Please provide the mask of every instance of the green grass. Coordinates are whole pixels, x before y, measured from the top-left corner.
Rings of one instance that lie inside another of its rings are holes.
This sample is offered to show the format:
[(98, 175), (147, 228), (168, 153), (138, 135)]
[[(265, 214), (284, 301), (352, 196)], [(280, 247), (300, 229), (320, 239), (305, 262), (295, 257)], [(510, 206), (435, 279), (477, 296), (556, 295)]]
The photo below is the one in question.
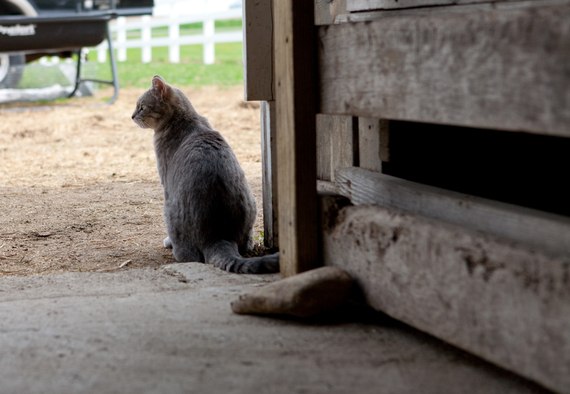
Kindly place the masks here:
[[(214, 85), (234, 85), (243, 83), (242, 43), (224, 43), (215, 45), (216, 63), (212, 65), (203, 65), (202, 60), (202, 45), (180, 46), (180, 63), (172, 64), (168, 62), (168, 47), (157, 47), (152, 49), (152, 62), (146, 64), (141, 62), (141, 50), (137, 48), (127, 50), (127, 61), (118, 63), (119, 80), (122, 87), (148, 87), (153, 76), (157, 74), (162, 76), (168, 83), (179, 86)], [(108, 62), (98, 64), (98, 78), (107, 80), (111, 78), (110, 66)], [(92, 59), (97, 57), (93, 52)]]
[(37, 64), (30, 64), (25, 68), (21, 79), (17, 87), (21, 89), (32, 88), (44, 88), (52, 86), (55, 84), (59, 84), (63, 86), (68, 86), (71, 84), (60, 71), (57, 67), (44, 67)]
[[(202, 45), (180, 46), (180, 64), (171, 64), (168, 60), (168, 47), (158, 47), (152, 48), (152, 61), (145, 64), (141, 62), (141, 49), (127, 49), (127, 62), (117, 62), (120, 83), (121, 87), (148, 87), (153, 76), (157, 74), (162, 76), (167, 82), (176, 86), (187, 86), (214, 85), (225, 86), (243, 84), (243, 76), (242, 43), (223, 43), (215, 45), (215, 65), (203, 65), (203, 50)], [(41, 67), (31, 64), (25, 68), (19, 88), (35, 88), (52, 86), (55, 82), (67, 87), (69, 83), (56, 67)], [(85, 77), (111, 80), (111, 67), (108, 59), (106, 63), (95, 63), (96, 75), (82, 75)], [(216, 32), (239, 31), (242, 25), (241, 20), (215, 21)], [(180, 35), (202, 33), (202, 23), (181, 25)], [(168, 28), (157, 28), (152, 31), (153, 37), (168, 36)], [(96, 62), (97, 51), (92, 47), (89, 58), (90, 62)], [(128, 39), (133, 39), (140, 35), (140, 31), (128, 32)]]

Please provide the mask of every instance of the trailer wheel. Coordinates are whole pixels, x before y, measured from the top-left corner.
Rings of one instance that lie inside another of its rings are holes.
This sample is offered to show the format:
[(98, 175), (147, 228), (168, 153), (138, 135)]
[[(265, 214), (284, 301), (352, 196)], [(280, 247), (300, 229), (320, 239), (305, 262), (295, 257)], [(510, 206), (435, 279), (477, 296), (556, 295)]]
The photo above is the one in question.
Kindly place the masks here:
[(10, 55), (6, 54), (0, 54), (0, 88), (4, 89), (7, 88), (16, 88), (18, 85), (22, 77), (24, 69), (23, 70), (23, 65), (25, 65), (25, 55), (21, 54)]
[[(0, 53), (0, 89), (9, 88), (16, 88), (21, 80), (23, 73), (23, 67), (25, 64), (25, 55), (21, 54), (8, 55), (4, 53)], [(17, 15), (36, 16), (38, 15), (36, 10), (29, 0), (10, 0), (0, 2), (0, 15)]]

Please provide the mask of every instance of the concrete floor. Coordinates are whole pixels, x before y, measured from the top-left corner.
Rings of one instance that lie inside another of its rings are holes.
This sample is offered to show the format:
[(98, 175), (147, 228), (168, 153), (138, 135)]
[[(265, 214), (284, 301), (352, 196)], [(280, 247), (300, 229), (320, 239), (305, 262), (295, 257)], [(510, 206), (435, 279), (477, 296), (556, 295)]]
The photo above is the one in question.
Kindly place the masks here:
[(377, 313), (371, 313), (359, 308), (336, 313), (308, 321), (237, 315), (231, 312), (230, 303), (240, 295), (271, 281), (279, 279), (278, 275), (242, 275), (230, 274), (200, 263), (173, 264), (157, 270), (133, 270), (110, 273), (80, 273), (20, 278), (0, 278), (0, 393), (254, 393), (517, 393), (547, 392), (537, 386)]

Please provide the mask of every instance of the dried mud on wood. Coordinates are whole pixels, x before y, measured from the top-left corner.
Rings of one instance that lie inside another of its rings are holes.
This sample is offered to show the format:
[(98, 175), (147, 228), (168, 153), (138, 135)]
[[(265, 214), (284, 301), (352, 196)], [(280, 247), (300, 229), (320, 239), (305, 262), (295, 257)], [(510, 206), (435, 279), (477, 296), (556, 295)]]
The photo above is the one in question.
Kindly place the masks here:
[[(72, 271), (107, 271), (144, 267), (153, 268), (173, 261), (171, 250), (162, 248), (162, 240), (166, 235), (162, 214), (162, 190), (158, 180), (152, 142), (152, 130), (139, 129), (131, 120), (130, 116), (143, 89), (122, 89), (118, 102), (108, 107), (95, 107), (86, 99), (68, 101), (69, 107), (58, 107), (45, 111), (30, 111), (1, 114), (0, 135), (0, 276), (19, 276)], [(261, 200), (261, 161), (259, 119), (259, 107), (253, 103), (243, 103), (243, 87), (238, 86), (224, 89), (215, 87), (183, 88), (198, 112), (207, 117), (214, 128), (221, 132), (235, 151), (258, 202), (258, 218), (255, 228), (256, 237), (262, 231)]]

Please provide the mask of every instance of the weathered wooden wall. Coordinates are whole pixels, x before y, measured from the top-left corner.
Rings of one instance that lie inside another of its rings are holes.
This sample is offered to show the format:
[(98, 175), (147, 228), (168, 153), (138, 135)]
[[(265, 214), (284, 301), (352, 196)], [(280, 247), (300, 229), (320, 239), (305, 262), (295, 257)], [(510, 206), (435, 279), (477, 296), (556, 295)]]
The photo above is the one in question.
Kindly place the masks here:
[(430, 14), (419, 17), (394, 15), (364, 23), (347, 23), (319, 27), (319, 88), (321, 113), (347, 115), (529, 132), (570, 137), (570, 78), (570, 3), (564, 5), (517, 8), (458, 14)]
[[(406, 142), (390, 131), (396, 120), (460, 126), (452, 130), (461, 134), (466, 126), (475, 137), (477, 129), (486, 143), (493, 144), (493, 133), (482, 129), (541, 134), (549, 138), (570, 136), (570, 1), (484, 2), (446, 2), (454, 6), (349, 14), (350, 9), (371, 10), (417, 6), (418, 1), (347, 0), (347, 12), (317, 19), (318, 28), (320, 114), (317, 118), (317, 173), (319, 190), (332, 191), (349, 199), (343, 202), (330, 196), (323, 204), (323, 263), (345, 268), (357, 279), (369, 303), (377, 309), (561, 393), (570, 393), (570, 336), (570, 218), (410, 182), (382, 174), (395, 168), (394, 154), (406, 150)], [(567, 179), (569, 168), (545, 165), (536, 167), (549, 172), (545, 180)], [(527, 179), (527, 193), (549, 192), (535, 175)], [(409, 169), (424, 167), (431, 158), (428, 150), (416, 160), (408, 154)], [(539, 145), (527, 160), (540, 160), (548, 155)], [(523, 146), (512, 132), (512, 149)], [(486, 160), (483, 149), (473, 160)], [(436, 129), (418, 125), (418, 132)], [(507, 146), (504, 157), (512, 157)], [(551, 155), (564, 154), (558, 148)], [(510, 133), (500, 137), (508, 142)], [(540, 204), (549, 204), (547, 195)], [(352, 133), (346, 133), (352, 121)]]
[[(435, 128), (448, 127), (435, 143), (448, 144), (456, 139), (440, 138), (451, 133), (463, 133), (483, 140), (477, 147), (492, 143), (499, 130), (504, 130), (505, 153), (517, 134), (549, 139), (549, 147), (570, 136), (570, 0), (484, 1), (454, 0), (316, 0), (312, 10), (302, 0), (275, 1), (272, 17), (275, 22), (273, 58), (265, 62), (275, 68), (271, 96), (264, 94), (262, 109), (266, 228), (280, 244), (282, 273), (286, 277), (319, 265), (315, 187), (342, 195), (322, 200), (322, 255), (325, 263), (345, 268), (356, 278), (370, 306), (559, 392), (570, 393), (570, 319), (570, 219), (559, 209), (551, 209), (559, 215), (488, 200), (451, 191), (416, 183), (386, 175), (420, 172), (421, 167), (436, 168), (458, 165), (460, 153), (444, 157), (445, 149), (428, 149), (429, 144), (413, 148), (422, 153), (415, 158), (406, 136), (417, 139), (424, 130), (435, 140)], [(554, 161), (524, 168), (551, 172), (546, 179), (567, 179), (566, 160)], [(484, 176), (502, 164), (500, 159), (487, 166), (470, 166), (480, 185), (485, 185)], [(529, 161), (565, 153), (560, 149), (530, 150)], [(466, 161), (483, 162), (490, 157), (471, 149)], [(528, 190), (547, 184), (528, 177)], [(548, 198), (543, 197), (540, 208), (548, 212)], [(428, 166), (437, 154), (441, 167)], [(459, 170), (443, 179), (447, 186)], [(404, 123), (415, 133), (402, 133)]]
[[(490, 361), (536, 381), (549, 388), (562, 393), (570, 392), (570, 290), (570, 258), (540, 252), (489, 234), (434, 219), (373, 205), (347, 206), (338, 212), (324, 212), (323, 253), (325, 264), (344, 268), (355, 278), (371, 306), (409, 324)], [(339, 204), (326, 203), (322, 206), (338, 206)]]
[(260, 101), (262, 153), (263, 185), (264, 244), (268, 247), (278, 247), (278, 216), (276, 156), (277, 147), (276, 142), (277, 127), (275, 99), (273, 31), (273, 0), (245, 0), (243, 6), (243, 19), (244, 33), (243, 48), (244, 70), (244, 98), (248, 101)]

